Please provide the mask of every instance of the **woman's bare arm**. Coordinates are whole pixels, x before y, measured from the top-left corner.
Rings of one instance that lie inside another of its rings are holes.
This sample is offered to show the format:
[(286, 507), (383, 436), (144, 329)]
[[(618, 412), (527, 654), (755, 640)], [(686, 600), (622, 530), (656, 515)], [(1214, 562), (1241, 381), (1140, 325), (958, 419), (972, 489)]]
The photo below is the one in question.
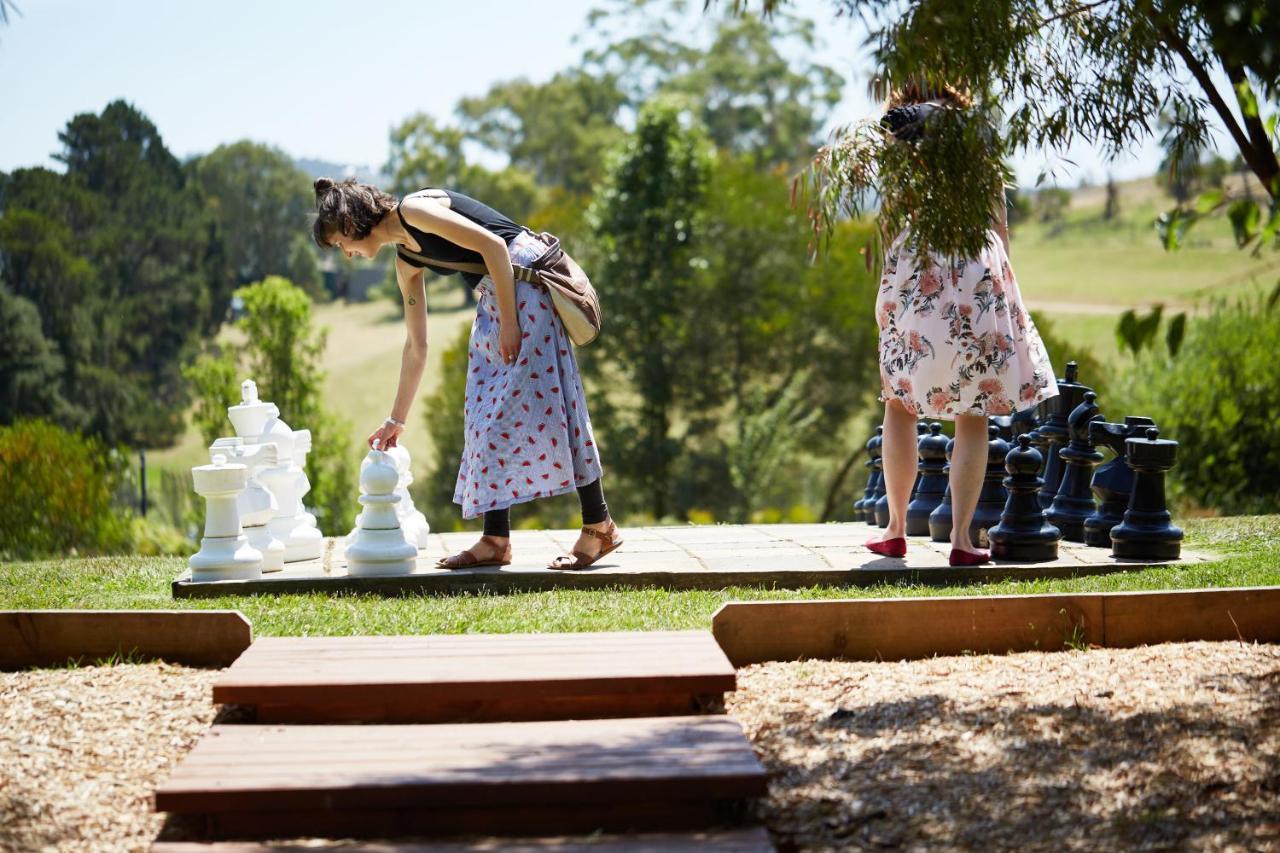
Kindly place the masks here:
[[(428, 348), (427, 310), (423, 271), (397, 258), (395, 262), (395, 270), (404, 305), (406, 336), (396, 396), (389, 417), (401, 423), (407, 423), (412, 403), (418, 391), (425, 366)], [(372, 447), (376, 440), (378, 448), (385, 449), (395, 446), (396, 440), (405, 427), (387, 420), (370, 435), (368, 441)]]

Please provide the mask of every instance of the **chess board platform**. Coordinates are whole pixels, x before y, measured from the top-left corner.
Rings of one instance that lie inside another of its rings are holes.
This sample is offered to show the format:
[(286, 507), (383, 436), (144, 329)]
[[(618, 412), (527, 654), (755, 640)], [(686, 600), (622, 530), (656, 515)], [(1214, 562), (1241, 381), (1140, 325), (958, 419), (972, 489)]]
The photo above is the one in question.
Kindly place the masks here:
[(546, 568), (550, 560), (574, 546), (577, 530), (517, 530), (512, 533), (514, 560), (510, 566), (449, 570), (435, 568), (436, 559), (471, 546), (479, 535), (474, 532), (432, 533), (411, 574), (350, 577), (341, 538), (327, 538), (322, 558), (286, 564), (284, 570), (254, 580), (193, 582), (188, 570), (171, 583), (174, 598), (234, 595), (352, 592), (384, 595), (492, 593), (609, 588), (719, 589), (734, 586), (802, 588), (818, 585), (865, 587), (886, 583), (914, 583), (938, 586), (1016, 579), (1061, 578), (1140, 570), (1149, 566), (1210, 562), (1214, 555), (1184, 549), (1178, 560), (1139, 561), (1115, 559), (1108, 550), (1062, 541), (1057, 561), (1037, 563), (994, 562), (975, 568), (948, 567), (949, 544), (912, 536), (906, 558), (886, 558), (867, 551), (864, 544), (880, 531), (862, 522), (828, 524), (708, 525), (624, 528), (624, 546), (587, 570), (561, 571)]

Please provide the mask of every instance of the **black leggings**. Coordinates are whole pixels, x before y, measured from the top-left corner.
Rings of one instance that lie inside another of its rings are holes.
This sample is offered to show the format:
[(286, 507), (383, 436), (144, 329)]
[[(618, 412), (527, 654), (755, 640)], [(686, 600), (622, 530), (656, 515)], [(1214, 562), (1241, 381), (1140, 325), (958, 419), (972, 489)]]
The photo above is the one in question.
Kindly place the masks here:
[[(577, 488), (581, 508), (583, 524), (601, 523), (609, 519), (608, 508), (604, 497), (601, 480), (597, 479), (591, 483)], [(510, 537), (510, 508), (499, 509), (484, 513), (484, 536)]]

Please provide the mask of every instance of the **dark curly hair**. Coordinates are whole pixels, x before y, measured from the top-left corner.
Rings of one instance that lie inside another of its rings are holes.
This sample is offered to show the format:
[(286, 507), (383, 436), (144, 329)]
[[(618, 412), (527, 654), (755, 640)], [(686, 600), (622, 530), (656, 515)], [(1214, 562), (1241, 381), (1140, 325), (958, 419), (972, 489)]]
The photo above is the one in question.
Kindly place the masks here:
[(313, 235), (316, 242), (322, 249), (332, 247), (331, 237), (336, 233), (359, 240), (367, 237), (371, 231), (398, 203), (397, 199), (370, 185), (359, 183), (352, 177), (339, 182), (323, 177), (315, 180), (314, 186), (318, 214), (313, 224)]

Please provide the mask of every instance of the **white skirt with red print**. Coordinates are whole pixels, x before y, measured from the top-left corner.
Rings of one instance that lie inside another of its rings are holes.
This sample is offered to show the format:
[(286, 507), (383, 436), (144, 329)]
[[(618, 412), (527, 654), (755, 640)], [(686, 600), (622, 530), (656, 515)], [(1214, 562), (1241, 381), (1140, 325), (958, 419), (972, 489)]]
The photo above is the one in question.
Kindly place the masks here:
[(918, 256), (910, 247), (907, 231), (897, 238), (887, 252), (879, 292), (878, 318), (882, 400), (897, 399), (918, 416), (952, 420), (957, 415), (1007, 415), (1029, 408), (1058, 393), (1051, 364), (1038, 332), (1024, 307), (1012, 268), (999, 236), (991, 230), (987, 248), (975, 259), (948, 259), (940, 255)]

